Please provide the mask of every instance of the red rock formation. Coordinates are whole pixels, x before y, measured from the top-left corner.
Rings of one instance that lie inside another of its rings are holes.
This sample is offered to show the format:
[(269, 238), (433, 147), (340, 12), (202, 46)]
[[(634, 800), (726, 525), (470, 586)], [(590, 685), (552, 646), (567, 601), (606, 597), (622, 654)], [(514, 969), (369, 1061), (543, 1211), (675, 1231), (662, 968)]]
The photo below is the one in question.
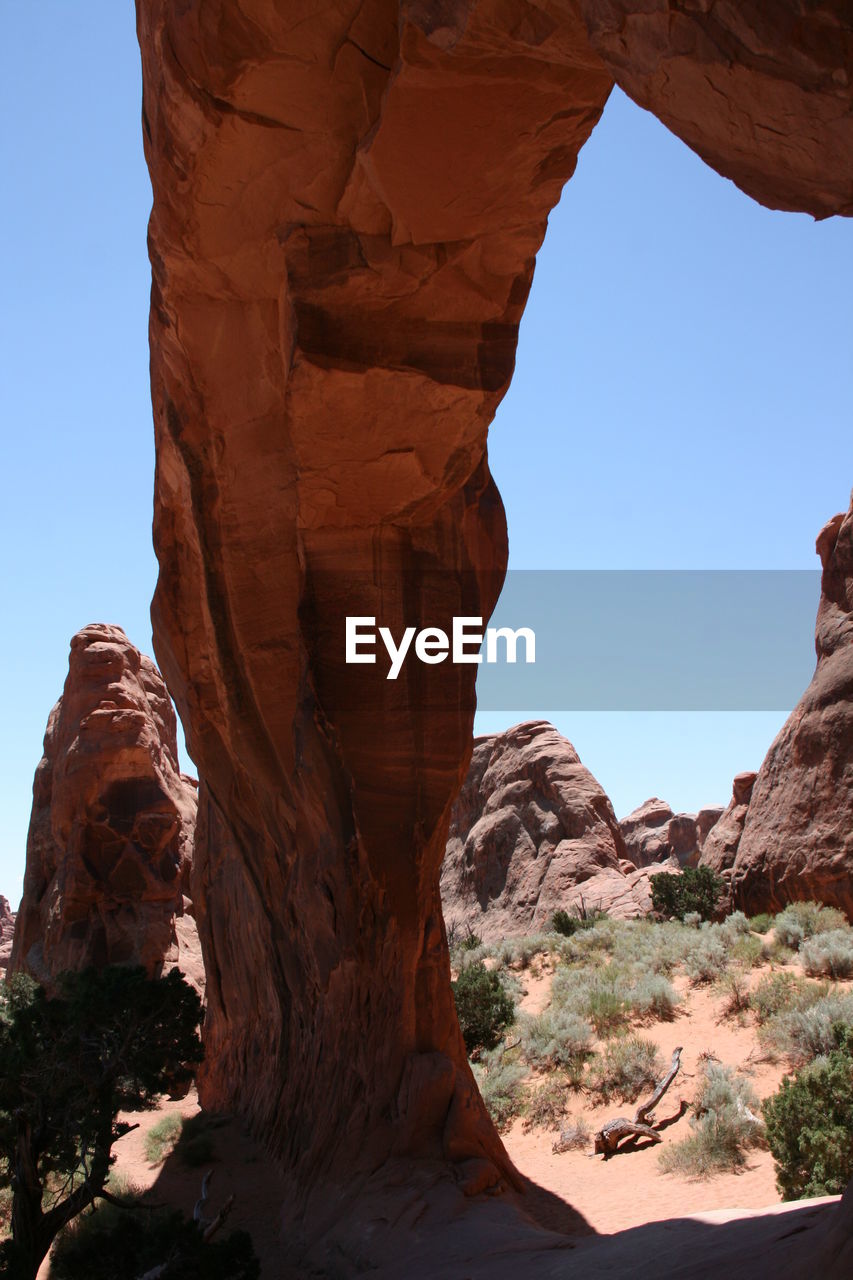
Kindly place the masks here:
[(11, 910), (9, 902), (4, 896), (0, 894), (0, 972), (5, 971), (10, 961), (16, 915)]
[(581, 762), (573, 746), (547, 720), (520, 724), (500, 734), (476, 738), (470, 768), (453, 810), (440, 882), (446, 924), (471, 928), (487, 941), (548, 928), (555, 909), (570, 907), (582, 897), (589, 907), (601, 905), (603, 896), (611, 909), (619, 897), (621, 910), (639, 914), (620, 866), (626, 850), (612, 807), (602, 787)]
[(708, 833), (723, 813), (722, 808), (704, 808), (697, 814), (674, 814), (668, 803), (653, 797), (621, 820), (619, 826), (626, 844), (627, 856), (635, 867), (647, 867), (654, 863), (672, 862), (678, 866), (694, 866), (698, 862), (701, 850)]
[(744, 772), (734, 776), (732, 797), (725, 811), (709, 833), (702, 850), (700, 861), (720, 874), (728, 872), (733, 865), (746, 819), (749, 802), (757, 776), (756, 772)]
[(778, 910), (792, 900), (812, 899), (841, 908), (853, 920), (853, 501), (846, 515), (836, 515), (821, 532), (816, 543), (823, 570), (816, 630), (817, 667), (811, 683), (771, 747), (752, 788), (742, 832), (731, 867), (731, 889), (734, 903), (749, 913)]
[(850, 69), (853, 16), (849, 4), (833, 0), (740, 0), (736, 3), (685, 3), (675, 0), (579, 0), (592, 43), (620, 86), (640, 105), (652, 111), (708, 163), (765, 206), (808, 212), (819, 218), (836, 213), (853, 213), (853, 80)]
[[(279, 1150), (299, 1192), (327, 1216), (329, 1181), (352, 1186), (394, 1152), (450, 1161), (469, 1190), (511, 1173), (473, 1087), (452, 1005), (438, 882), (451, 804), (468, 764), (474, 702), (474, 668), (420, 665), (392, 684), (379, 669), (343, 663), (343, 615), (374, 615), (393, 629), (491, 612), (506, 561), (505, 518), (485, 460), (487, 426), (510, 380), (519, 323), (548, 214), (604, 104), (612, 82), (571, 3), (486, 0), (271, 4), (268, 0), (138, 0), (146, 154), (153, 182), (151, 364), (157, 447), (155, 538), (161, 573), (154, 605), (155, 647), (205, 782), (202, 926), (218, 1055), (206, 1082), (207, 1097), (245, 1112)], [(702, 119), (721, 170), (750, 178), (743, 150), (757, 123), (736, 97), (702, 104)], [(791, 203), (791, 166), (764, 140), (751, 153), (765, 199)], [(781, 94), (760, 122), (798, 135), (826, 123), (796, 95)], [(777, 81), (799, 84), (786, 25)], [(823, 213), (845, 165), (826, 165)], [(744, 49), (746, 76), (766, 90), (769, 79)], [(812, 45), (814, 21), (802, 20), (793, 50)]]
[(196, 804), (195, 784), (178, 769), (175, 715), (161, 676), (151, 660), (138, 652), (119, 627), (93, 623), (72, 638), (68, 675), (62, 696), (49, 717), (42, 758), (35, 773), (23, 897), (17, 919), (10, 969), (27, 971), (46, 982), (64, 970), (117, 962), (142, 963), (153, 973), (178, 956), (175, 917), (181, 914), (188, 882)]

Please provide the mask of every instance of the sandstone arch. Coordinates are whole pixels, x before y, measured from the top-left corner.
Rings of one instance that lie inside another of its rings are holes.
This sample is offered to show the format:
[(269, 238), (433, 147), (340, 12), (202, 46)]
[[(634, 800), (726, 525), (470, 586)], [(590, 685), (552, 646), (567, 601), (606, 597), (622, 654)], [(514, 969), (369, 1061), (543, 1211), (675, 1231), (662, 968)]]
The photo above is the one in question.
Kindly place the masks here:
[(339, 628), (342, 612), (382, 613), (398, 629), (414, 608), (436, 623), (454, 613), (490, 614), (507, 556), (504, 513), (487, 464), (486, 429), (511, 378), (517, 331), (547, 219), (616, 79), (719, 169), (765, 203), (824, 215), (851, 210), (852, 139), (848, 74), (852, 25), (841, 4), (764, 6), (550, 0), (339, 0), (322, 8), (305, 0), (138, 0), (146, 153), (153, 182), (151, 353), (157, 452), (154, 534), (161, 572), (153, 608), (156, 655), (180, 710), (204, 784), (194, 896), (205, 949), (210, 993), (208, 1101), (237, 1107), (268, 1132), (305, 1200), (313, 1187), (367, 1173), (397, 1153), (452, 1162), (471, 1191), (514, 1176), (472, 1085), (452, 1007), (437, 882), (450, 806), (470, 758), (475, 669), (431, 667), (396, 685), (343, 668)]

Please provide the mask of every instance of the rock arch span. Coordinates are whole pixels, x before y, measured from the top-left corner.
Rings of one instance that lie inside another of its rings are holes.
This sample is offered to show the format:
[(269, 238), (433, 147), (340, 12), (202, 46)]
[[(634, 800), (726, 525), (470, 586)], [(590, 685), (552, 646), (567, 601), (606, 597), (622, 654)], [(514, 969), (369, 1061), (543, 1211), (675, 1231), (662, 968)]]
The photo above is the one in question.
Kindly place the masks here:
[(392, 685), (376, 669), (343, 667), (342, 613), (382, 614), (396, 631), (416, 613), (436, 623), (460, 613), (489, 617), (508, 557), (504, 512), (487, 463), (487, 428), (512, 375), (517, 333), (548, 217), (616, 82), (760, 202), (824, 216), (853, 210), (849, 8), (839, 3), (683, 4), (665, 0), (305, 0), (136, 0), (144, 85), (143, 130), (153, 186), (151, 368), (157, 451), (154, 535), (161, 570), (153, 608), (155, 648), (203, 779), (194, 894), (208, 973), (210, 1055), (203, 1087), (207, 1103), (237, 1108), (270, 1137), (304, 1206), (321, 1187), (356, 1183), (398, 1156), (452, 1166), (466, 1191), (518, 1182), (473, 1085), (453, 1010), (437, 883), (450, 810), (470, 757), (475, 668), (419, 666)]

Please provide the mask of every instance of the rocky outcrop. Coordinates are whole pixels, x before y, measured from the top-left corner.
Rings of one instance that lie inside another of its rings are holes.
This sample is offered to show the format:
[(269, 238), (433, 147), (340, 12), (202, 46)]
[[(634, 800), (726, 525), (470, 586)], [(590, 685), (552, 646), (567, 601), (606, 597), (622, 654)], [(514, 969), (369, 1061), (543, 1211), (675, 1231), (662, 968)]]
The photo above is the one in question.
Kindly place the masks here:
[(675, 814), (667, 803), (657, 798), (652, 798), (621, 820), (619, 826), (625, 842), (628, 860), (637, 868), (647, 867), (654, 863), (670, 862), (679, 867), (696, 865), (708, 833), (723, 813), (723, 808), (706, 807), (697, 814)]
[(750, 799), (757, 776), (756, 772), (742, 772), (734, 777), (732, 796), (728, 806), (711, 831), (703, 847), (700, 861), (720, 874), (727, 872), (733, 865), (745, 823)]
[(738, 4), (686, 3), (673, 0), (579, 0), (592, 43), (620, 86), (640, 105), (654, 113), (709, 164), (763, 204), (775, 209), (807, 211), (819, 218), (836, 213), (853, 213), (853, 84), (846, 61), (853, 33), (853, 16), (849, 7), (834, 0), (781, 0), (769, 6), (765, 0), (739, 0)]
[(4, 896), (0, 894), (0, 972), (5, 971), (9, 963), (14, 933), (15, 920), (16, 916), (11, 910), (9, 902)]
[[(64, 693), (49, 716), (42, 757), (35, 774), (23, 896), (16, 923), (10, 966), (48, 982), (63, 970), (110, 963), (139, 963), (155, 974), (180, 957), (175, 918), (182, 916), (188, 885), (196, 807), (195, 782), (178, 771), (175, 712), (155, 663), (136, 649), (119, 627), (94, 623), (73, 636)], [(183, 929), (185, 950), (192, 946)]]
[(547, 721), (521, 723), (503, 733), (475, 739), (471, 765), (452, 814), (441, 878), (442, 899), (447, 926), (470, 927), (486, 941), (547, 928), (556, 908), (569, 908), (583, 899), (588, 907), (603, 905), (622, 914), (639, 914), (620, 864), (626, 851), (610, 801), (599, 783), (583, 765), (572, 745)]
[[(451, 615), (489, 616), (507, 563), (505, 517), (486, 462), (487, 427), (511, 379), (518, 329), (547, 217), (604, 105), (613, 80), (586, 29), (614, 63), (604, 4), (493, 2), (284, 5), (262, 0), (138, 0), (145, 146), (153, 186), (151, 368), (157, 450), (154, 535), (161, 571), (153, 609), (156, 651), (206, 785), (203, 936), (219, 1050), (205, 1089), (263, 1129), (289, 1173), (305, 1239), (329, 1250), (329, 1184), (356, 1189), (388, 1159), (432, 1158), (470, 1191), (517, 1180), (475, 1090), (454, 1013), (438, 886), (450, 812), (470, 759), (475, 667), (414, 664), (395, 682), (379, 666), (346, 666), (342, 650), (345, 615), (373, 616), (398, 636), (404, 625), (448, 627)], [(712, 61), (688, 44), (699, 76), (673, 88), (676, 116), (698, 98), (693, 144), (766, 201), (825, 211), (846, 208), (850, 155), (844, 119), (828, 115), (846, 90), (845, 44), (811, 7), (791, 29), (786, 6), (756, 57), (747, 43), (724, 54), (730, 73), (706, 96), (700, 78)], [(825, 73), (803, 98), (801, 63), (816, 60)], [(823, 171), (804, 184), (796, 163), (803, 149)], [(720, 23), (702, 4), (690, 12), (691, 31)], [(366, 1250), (361, 1226), (349, 1257)]]
[(778, 910), (792, 900), (813, 899), (842, 909), (853, 920), (853, 501), (846, 515), (836, 515), (821, 532), (816, 543), (822, 566), (821, 594), (816, 623), (817, 666), (812, 682), (770, 748), (747, 798), (740, 838), (732, 815), (731, 836), (723, 865), (729, 865), (733, 903), (749, 913)]

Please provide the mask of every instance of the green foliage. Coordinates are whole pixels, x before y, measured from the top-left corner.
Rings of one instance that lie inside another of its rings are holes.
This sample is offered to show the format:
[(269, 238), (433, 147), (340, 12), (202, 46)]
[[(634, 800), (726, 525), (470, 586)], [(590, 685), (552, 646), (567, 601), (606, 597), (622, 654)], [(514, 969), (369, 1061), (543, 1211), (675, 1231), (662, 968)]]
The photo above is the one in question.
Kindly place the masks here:
[(778, 943), (796, 951), (805, 940), (816, 935), (845, 927), (847, 923), (846, 918), (841, 912), (833, 908), (829, 908), (812, 901), (792, 903), (775, 918), (775, 936)]
[(36, 1272), (56, 1233), (102, 1193), (110, 1170), (112, 1145), (130, 1126), (117, 1121), (118, 1111), (150, 1108), (163, 1093), (186, 1087), (202, 1054), (198, 1031), (202, 1011), (198, 995), (175, 970), (160, 981), (149, 980), (142, 969), (113, 967), (62, 976), (58, 995), (52, 997), (30, 980), (18, 977), (0, 994), (0, 1182), (13, 1185), (15, 1275), (28, 1278)]
[(833, 1031), (835, 1044), (828, 1054), (805, 1066), (793, 1077), (785, 1077), (775, 1095), (764, 1102), (763, 1107), (769, 1145), (776, 1163), (778, 1187), (783, 1200), (840, 1194), (853, 1175), (853, 1029), (836, 1023)]
[(564, 936), (569, 937), (576, 933), (581, 926), (580, 921), (577, 916), (559, 908), (554, 914), (552, 920), (552, 927), (554, 931)]
[(767, 933), (773, 924), (774, 917), (767, 913), (759, 913), (749, 919), (750, 928), (755, 933), (763, 935)]
[(52, 1255), (51, 1280), (114, 1280), (118, 1277), (137, 1277), (159, 1265), (166, 1264), (161, 1280), (259, 1280), (260, 1266), (247, 1233), (239, 1230), (206, 1243), (198, 1226), (179, 1212), (139, 1208), (120, 1209), (105, 1204), (83, 1218), (60, 1238)]
[(662, 974), (650, 973), (639, 978), (630, 988), (626, 996), (626, 1002), (631, 1010), (640, 1017), (666, 1021), (670, 1021), (674, 1018), (680, 998), (670, 982)]
[(660, 872), (650, 877), (653, 910), (664, 918), (683, 920), (688, 913), (697, 912), (703, 920), (711, 920), (718, 913), (719, 903), (724, 887), (723, 881), (710, 867), (700, 866), (693, 868), (686, 868), (680, 873)]
[(608, 1099), (615, 1096), (627, 1102), (636, 1100), (645, 1088), (653, 1086), (663, 1074), (664, 1070), (657, 1047), (652, 1041), (636, 1035), (627, 1035), (608, 1042), (600, 1056), (593, 1060), (590, 1081), (591, 1087)]
[(693, 1106), (691, 1121), (693, 1131), (687, 1138), (664, 1149), (659, 1156), (660, 1164), (664, 1172), (677, 1173), (692, 1179), (705, 1179), (720, 1173), (736, 1171), (744, 1166), (747, 1150), (764, 1144), (763, 1126), (757, 1114), (759, 1103), (750, 1084), (727, 1067), (714, 1063), (709, 1063)]
[(801, 944), (801, 953), (804, 971), (811, 976), (824, 976), (834, 979), (848, 978), (853, 975), (853, 929), (846, 927), (822, 932), (807, 939)]
[(504, 1029), (513, 1021), (515, 1011), (513, 1002), (498, 973), (488, 969), (482, 961), (470, 965), (461, 971), (456, 981), (451, 984), (460, 1025), (468, 1054), (495, 1047)]
[(152, 1164), (160, 1164), (172, 1150), (181, 1135), (183, 1124), (182, 1117), (176, 1113), (171, 1113), (162, 1117), (148, 1132), (145, 1137), (144, 1145), (145, 1159)]

